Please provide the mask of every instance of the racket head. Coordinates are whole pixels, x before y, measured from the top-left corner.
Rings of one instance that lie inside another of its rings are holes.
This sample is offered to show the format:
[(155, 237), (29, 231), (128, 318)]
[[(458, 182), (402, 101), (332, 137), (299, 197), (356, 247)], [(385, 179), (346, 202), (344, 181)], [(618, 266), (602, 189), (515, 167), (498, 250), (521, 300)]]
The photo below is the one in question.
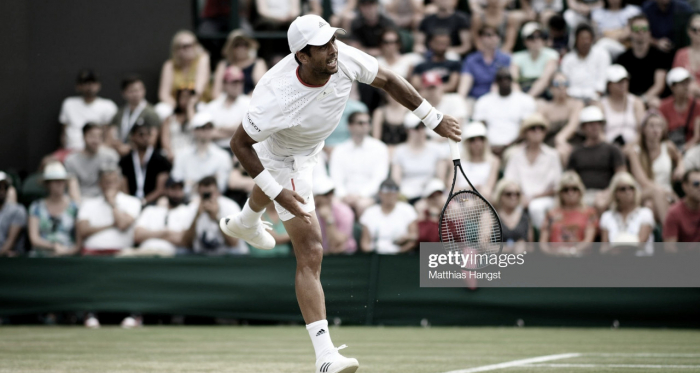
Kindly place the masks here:
[[(482, 196), (474, 191), (460, 191), (450, 196), (443, 209), (440, 219), (440, 239), (446, 251), (466, 255), (470, 254), (476, 259), (468, 263), (465, 269), (481, 269), (489, 265), (487, 258), (481, 254), (487, 254), (489, 259), (492, 255), (499, 255), (502, 250), (502, 227), (500, 219), (492, 205)], [(475, 258), (477, 254), (481, 255)]]

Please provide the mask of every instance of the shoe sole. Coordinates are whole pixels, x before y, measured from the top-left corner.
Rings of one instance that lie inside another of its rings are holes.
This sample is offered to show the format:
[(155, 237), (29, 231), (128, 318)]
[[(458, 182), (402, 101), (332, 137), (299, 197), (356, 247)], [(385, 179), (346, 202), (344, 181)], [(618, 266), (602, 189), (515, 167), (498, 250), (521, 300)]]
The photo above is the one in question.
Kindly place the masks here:
[(270, 247), (259, 247), (259, 246), (252, 243), (239, 236), (233, 232), (229, 229), (228, 228), (226, 224), (226, 219), (228, 218), (221, 218), (219, 224), (220, 228), (222, 232), (231, 237), (235, 238), (242, 239), (249, 244), (254, 247), (261, 250), (270, 250), (274, 248), (274, 246)]
[(352, 373), (356, 372), (359, 367), (360, 366), (353, 366), (351, 367), (347, 367), (342, 370), (335, 373)]

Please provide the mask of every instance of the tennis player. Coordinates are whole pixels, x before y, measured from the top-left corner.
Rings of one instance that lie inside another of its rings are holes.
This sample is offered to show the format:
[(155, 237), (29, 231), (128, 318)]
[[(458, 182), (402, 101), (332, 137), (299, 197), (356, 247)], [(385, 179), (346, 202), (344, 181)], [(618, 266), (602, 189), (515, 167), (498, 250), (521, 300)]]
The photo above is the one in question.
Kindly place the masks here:
[(358, 360), (342, 356), (334, 346), (329, 334), (324, 295), (320, 279), (323, 252), (320, 226), (313, 212), (315, 208), (312, 191), (312, 171), (325, 140), (334, 130), (338, 124), (349, 96), (352, 83), (358, 81), (382, 89), (420, 118), (427, 127), (435, 130), (439, 135), (460, 141), (460, 128), (456, 120), (439, 112), (418, 94), (406, 80), (387, 69), (380, 67), (374, 57), (336, 40), (336, 33), (346, 33), (343, 29), (331, 27), (323, 18), (315, 15), (306, 15), (295, 19), (288, 31), (288, 41), (291, 52), (264, 75), (255, 88), (247, 113), (231, 141), (231, 149), (249, 174), (253, 177), (256, 184), (241, 213), (223, 218), (220, 222), (221, 230), (230, 236), (242, 239), (259, 249), (272, 249), (276, 242), (268, 230), (270, 225), (261, 221), (261, 215), (272, 201), (291, 239), (297, 260), (295, 283), (297, 299), (316, 353), (316, 373), (353, 373), (359, 368)]

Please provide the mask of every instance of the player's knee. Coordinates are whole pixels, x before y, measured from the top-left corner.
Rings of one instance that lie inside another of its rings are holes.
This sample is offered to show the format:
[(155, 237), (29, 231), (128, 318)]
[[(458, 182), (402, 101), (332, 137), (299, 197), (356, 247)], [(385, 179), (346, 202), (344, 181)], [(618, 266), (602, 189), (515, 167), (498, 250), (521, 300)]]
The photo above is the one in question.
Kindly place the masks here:
[(312, 242), (302, 247), (296, 251), (297, 262), (299, 267), (305, 267), (309, 268), (314, 269), (320, 268), (323, 257), (323, 248), (321, 242)]

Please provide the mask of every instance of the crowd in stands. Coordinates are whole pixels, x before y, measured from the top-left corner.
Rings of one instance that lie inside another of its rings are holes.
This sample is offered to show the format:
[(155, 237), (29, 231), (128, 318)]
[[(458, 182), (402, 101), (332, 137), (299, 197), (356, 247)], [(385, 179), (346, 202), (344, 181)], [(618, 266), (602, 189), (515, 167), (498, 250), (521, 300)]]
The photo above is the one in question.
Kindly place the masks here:
[[(349, 31), (338, 40), (372, 54), (382, 65), (407, 79), (431, 104), (462, 123), (461, 162), (473, 185), (494, 204), (502, 219), (507, 252), (522, 252), (525, 242), (540, 241), (543, 254), (574, 257), (589, 254), (591, 241), (610, 242), (600, 254), (655, 255), (651, 242), (700, 242), (700, 17), (685, 0), (519, 0), (339, 0), (334, 2), (330, 22)], [(123, 77), (121, 104), (99, 96), (102, 81), (93, 69), (78, 72), (75, 96), (64, 99), (58, 119), (63, 129), (60, 149), (48, 153), (37, 172), (22, 181), (8, 173), (0, 172), (0, 256), (127, 255), (292, 255), (293, 246), (276, 211), (270, 206), (263, 216), (278, 243), (272, 251), (261, 251), (220, 232), (219, 218), (238, 212), (255, 184), (229, 149), (229, 139), (240, 125), (257, 82), (276, 61), (259, 58), (260, 43), (252, 35), (261, 30), (283, 31), (296, 16), (309, 12), (321, 13), (321, 1), (255, 0), (256, 17), (242, 19), (243, 28), (232, 31), (224, 44), (221, 61), (210, 61), (210, 54), (189, 30), (173, 35), (170, 56), (163, 64), (159, 87), (146, 87), (137, 74)], [(393, 99), (368, 86), (354, 86), (338, 127), (328, 140), (314, 172), (314, 197), (326, 254), (365, 252), (395, 254), (415, 250), (418, 242), (439, 242), (439, 217), (453, 174), (449, 145)], [(220, 30), (224, 19), (218, 8), (207, 6), (199, 31)], [(146, 89), (157, 89), (158, 103), (146, 102)], [(638, 243), (632, 253), (613, 243)], [(243, 1), (242, 13), (252, 12), (252, 1)], [(457, 188), (468, 188), (467, 182), (458, 178)], [(567, 247), (549, 244), (559, 242), (577, 242)]]

